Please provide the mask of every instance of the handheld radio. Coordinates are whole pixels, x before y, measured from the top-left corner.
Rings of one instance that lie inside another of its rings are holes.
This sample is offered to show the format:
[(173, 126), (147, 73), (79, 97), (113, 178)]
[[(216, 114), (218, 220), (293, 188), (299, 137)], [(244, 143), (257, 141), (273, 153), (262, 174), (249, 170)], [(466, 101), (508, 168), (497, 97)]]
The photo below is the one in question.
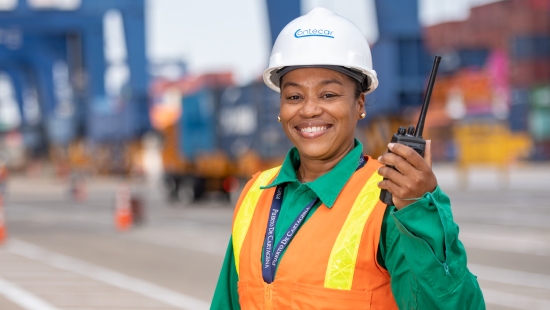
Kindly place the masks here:
[[(391, 143), (398, 143), (406, 145), (414, 149), (419, 154), (424, 157), (425, 146), (426, 142), (422, 137), (423, 129), (426, 116), (432, 92), (440, 61), (441, 61), (441, 56), (435, 56), (434, 62), (421, 111), (416, 128), (412, 125), (407, 129), (404, 127), (399, 127), (398, 132), (394, 134), (391, 140)], [(392, 195), (389, 191), (382, 189), (380, 195), (380, 200), (389, 206), (393, 206)], [(395, 166), (386, 166), (395, 169)], [(392, 153), (389, 149), (388, 152)]]

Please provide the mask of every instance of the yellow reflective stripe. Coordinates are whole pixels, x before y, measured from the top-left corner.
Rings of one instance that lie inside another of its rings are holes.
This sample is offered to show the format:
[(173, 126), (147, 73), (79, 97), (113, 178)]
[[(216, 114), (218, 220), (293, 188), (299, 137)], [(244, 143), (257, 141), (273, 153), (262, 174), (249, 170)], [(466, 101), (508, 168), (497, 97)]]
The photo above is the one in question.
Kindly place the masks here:
[(281, 166), (262, 172), (246, 194), (244, 199), (237, 214), (233, 228), (232, 235), (235, 263), (238, 275), (239, 273), (239, 264), (240, 252), (254, 213), (255, 208), (263, 190), (259, 188), (268, 185), (273, 178), (278, 172)]
[(363, 230), (369, 216), (379, 200), (380, 189), (377, 185), (383, 178), (376, 171), (369, 179), (360, 192), (342, 228), (334, 245), (330, 256), (325, 279), (324, 287), (333, 289), (350, 290), (352, 286), (353, 277), (356, 263), (358, 250), (360, 243)]

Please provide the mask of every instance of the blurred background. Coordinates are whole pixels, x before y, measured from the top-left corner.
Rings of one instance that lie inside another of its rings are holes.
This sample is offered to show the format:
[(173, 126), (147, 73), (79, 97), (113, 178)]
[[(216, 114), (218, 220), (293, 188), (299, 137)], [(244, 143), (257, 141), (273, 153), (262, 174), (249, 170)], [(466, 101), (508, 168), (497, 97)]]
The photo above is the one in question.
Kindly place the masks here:
[(40, 310), (71, 309), (208, 309), (230, 235), (233, 209), (241, 189), (254, 172), (280, 165), (291, 145), (277, 120), (280, 95), (266, 87), (261, 78), (276, 36), (288, 22), (317, 6), (328, 7), (356, 24), (371, 45), (374, 65), (381, 86), (367, 97), (367, 117), (359, 122), (356, 132), (368, 155), (380, 156), (398, 127), (416, 124), (434, 54), (443, 56), (429, 110), (424, 137), (433, 141), (434, 169), (440, 185), (451, 198), (455, 220), (461, 227), (460, 237), (468, 251), (469, 269), (478, 276), (489, 309), (550, 309), (550, 0), (245, 0), (241, 1), (127, 0), (0, 0), (0, 243), (0, 308)]

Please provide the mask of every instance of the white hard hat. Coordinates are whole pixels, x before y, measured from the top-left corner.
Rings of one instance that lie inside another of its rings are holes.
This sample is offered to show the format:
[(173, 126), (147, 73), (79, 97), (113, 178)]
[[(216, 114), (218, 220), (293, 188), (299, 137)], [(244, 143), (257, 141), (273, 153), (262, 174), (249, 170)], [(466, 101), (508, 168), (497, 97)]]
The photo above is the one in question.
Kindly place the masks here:
[(281, 75), (276, 73), (283, 68), (293, 66), (316, 67), (323, 67), (332, 66), (348, 68), (365, 75), (368, 79), (368, 89), (364, 89), (365, 95), (375, 90), (378, 85), (377, 75), (372, 66), (372, 58), (370, 48), (365, 38), (358, 28), (350, 21), (325, 8), (314, 8), (305, 15), (298, 18), (287, 24), (278, 36), (271, 53), (269, 68), (264, 71), (263, 78), (265, 83), (275, 91), (280, 92), (279, 79)]

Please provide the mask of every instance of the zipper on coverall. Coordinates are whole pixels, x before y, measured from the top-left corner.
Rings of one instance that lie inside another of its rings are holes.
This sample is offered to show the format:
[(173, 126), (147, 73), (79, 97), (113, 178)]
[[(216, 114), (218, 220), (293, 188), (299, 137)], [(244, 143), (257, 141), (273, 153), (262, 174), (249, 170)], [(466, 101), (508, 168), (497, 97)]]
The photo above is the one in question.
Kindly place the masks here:
[(272, 284), (266, 284), (265, 287), (264, 297), (265, 305), (265, 309), (268, 310), (273, 310), (272, 288)]

